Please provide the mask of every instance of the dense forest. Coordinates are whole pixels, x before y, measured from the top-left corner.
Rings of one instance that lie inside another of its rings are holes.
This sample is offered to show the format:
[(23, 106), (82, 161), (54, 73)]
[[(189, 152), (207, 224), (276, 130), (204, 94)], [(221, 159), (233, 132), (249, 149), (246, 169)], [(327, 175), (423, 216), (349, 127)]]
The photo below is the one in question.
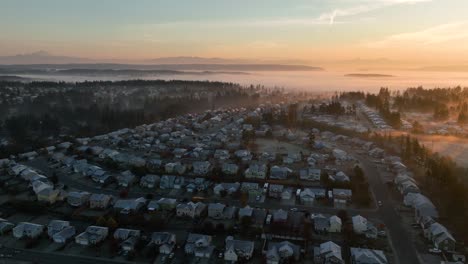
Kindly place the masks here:
[(381, 88), (378, 94), (373, 94), (361, 92), (344, 92), (340, 94), (339, 98), (343, 99), (354, 100), (363, 100), (368, 106), (376, 108), (380, 113), (383, 119), (390, 125), (395, 128), (399, 128), (401, 125), (401, 116), (399, 111), (392, 111), (391, 98), (392, 100), (391, 94), (388, 88)]

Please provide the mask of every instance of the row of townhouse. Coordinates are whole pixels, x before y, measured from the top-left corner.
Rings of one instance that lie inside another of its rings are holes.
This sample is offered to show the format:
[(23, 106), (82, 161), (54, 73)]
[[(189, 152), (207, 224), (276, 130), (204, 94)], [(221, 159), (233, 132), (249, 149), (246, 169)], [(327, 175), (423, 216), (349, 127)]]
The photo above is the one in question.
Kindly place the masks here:
[[(47, 226), (33, 223), (23, 222), (19, 223), (12, 229), (13, 236), (19, 239), (27, 237), (30, 238), (37, 238), (47, 230), (48, 237), (55, 243), (63, 244), (71, 240), (80, 245), (87, 246), (95, 245), (100, 243), (107, 239), (109, 235), (109, 228), (100, 226), (88, 226), (83, 232), (76, 235), (76, 229), (68, 221), (58, 220), (51, 220)], [(268, 241), (262, 251), (265, 257), (267, 263), (281, 263), (288, 259), (300, 260), (302, 251), (300, 246), (288, 241), (276, 242), (272, 241)], [(254, 253), (255, 246), (253, 241), (241, 240), (234, 239), (231, 235), (225, 238), (225, 243), (224, 260), (233, 263), (250, 260)], [(189, 233), (185, 241), (184, 248), (185, 255), (186, 254), (201, 258), (212, 258), (215, 247), (212, 243), (213, 238), (208, 235), (193, 233)], [(342, 251), (340, 246), (330, 241), (315, 246), (313, 251), (314, 263), (345, 263), (342, 256)], [(380, 250), (361, 248), (350, 248), (350, 262), (358, 264), (383, 264), (388, 263), (384, 253)], [(120, 248), (125, 251), (133, 251), (136, 245), (140, 240), (142, 235), (140, 230), (121, 228), (117, 228), (113, 234), (113, 238), (120, 242)], [(170, 254), (175, 248), (177, 242), (175, 234), (167, 232), (155, 232), (151, 234), (149, 244), (154, 244), (160, 254)]]
[(384, 160), (392, 172), (396, 174), (396, 175), (393, 181), (397, 189), (403, 197), (403, 205), (414, 209), (414, 221), (422, 227), (425, 238), (433, 244), (434, 248), (449, 252), (453, 252), (456, 247), (456, 241), (452, 234), (442, 224), (438, 223), (439, 213), (436, 207), (428, 197), (422, 194), (417, 182), (413, 177), (412, 174), (402, 162), (400, 158), (396, 156), (386, 156)]

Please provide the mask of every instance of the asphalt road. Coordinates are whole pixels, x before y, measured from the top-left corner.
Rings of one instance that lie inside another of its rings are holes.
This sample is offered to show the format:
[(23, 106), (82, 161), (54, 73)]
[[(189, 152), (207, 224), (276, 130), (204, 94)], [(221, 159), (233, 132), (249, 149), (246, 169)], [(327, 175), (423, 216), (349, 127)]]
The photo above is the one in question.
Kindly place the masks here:
[(387, 235), (388, 235), (391, 241), (398, 263), (403, 264), (415, 264), (420, 263), (417, 252), (410, 237), (404, 227), (401, 217), (398, 213), (386, 185), (382, 180), (380, 173), (375, 164), (370, 161), (368, 157), (357, 154), (347, 149), (348, 152), (353, 154), (359, 161), (368, 179), (370, 187), (372, 190), (376, 200), (382, 202), (382, 206), (377, 209), (378, 216), (386, 226), (388, 231)]
[(104, 264), (127, 263), (122, 261), (108, 260), (104, 258), (98, 258), (90, 257), (75, 255), (70, 255), (57, 253), (36, 251), (37, 250), (21, 250), (9, 248), (4, 247), (0, 249), (0, 255), (3, 255), (3, 258), (0, 258), (0, 260), (4, 259), (7, 260), (9, 259), (14, 260), (25, 261), (33, 263), (42, 264), (55, 264), (59, 263), (74, 264), (91, 264), (100, 263)]

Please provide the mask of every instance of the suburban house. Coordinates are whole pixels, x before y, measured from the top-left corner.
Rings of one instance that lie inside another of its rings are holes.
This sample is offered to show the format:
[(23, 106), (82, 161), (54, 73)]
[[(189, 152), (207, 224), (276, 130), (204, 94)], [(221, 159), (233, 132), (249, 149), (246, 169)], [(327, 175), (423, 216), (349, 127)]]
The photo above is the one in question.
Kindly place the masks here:
[(387, 264), (388, 262), (387, 258), (382, 250), (369, 249), (365, 248), (357, 248), (351, 247), (350, 250), (350, 263), (353, 264)]
[(109, 231), (107, 227), (95, 226), (88, 226), (85, 231), (75, 237), (75, 242), (78, 244), (86, 246), (90, 245), (94, 245), (99, 243), (107, 238), (108, 234), (108, 230)]
[(175, 158), (179, 159), (183, 157), (187, 152), (187, 149), (181, 148), (176, 148), (173, 150), (173, 154)]
[(241, 222), (243, 218), (246, 217), (251, 219), (253, 216), (253, 208), (252, 208), (248, 205), (244, 207), (239, 209), (238, 214), (238, 218)]
[(213, 189), (214, 194), (219, 195), (220, 195), (224, 192), (229, 195), (235, 193), (239, 190), (240, 186), (240, 183), (236, 182), (234, 183), (220, 183), (214, 186)]
[(367, 237), (368, 238), (377, 238), (378, 232), (376, 227), (370, 222), (365, 218), (360, 215), (357, 215), (352, 217), (352, 219), (353, 229), (356, 234), (361, 234)]
[(23, 165), (19, 164), (13, 166), (8, 169), (8, 173), (13, 176), (17, 176), (20, 175), (21, 172), (27, 169), (27, 167)]
[(313, 181), (318, 182), (320, 181), (321, 174), (321, 170), (316, 168), (307, 168), (299, 171), (299, 176), (301, 180)]
[(160, 184), (160, 189), (172, 189), (174, 188), (174, 184), (176, 177), (177, 176), (171, 175), (164, 175), (161, 177)]
[(227, 261), (233, 263), (237, 262), (241, 260), (246, 261), (252, 258), (253, 253), (254, 249), (254, 242), (250, 241), (239, 240), (235, 240), (232, 236), (228, 236), (225, 240), (225, 248), (224, 257), (225, 261)]
[(309, 188), (305, 188), (305, 189), (301, 191), (299, 197), (301, 204), (308, 205), (313, 205), (315, 200), (315, 193)]
[(338, 164), (342, 162), (343, 161), (349, 160), (350, 156), (344, 151), (340, 149), (333, 149), (332, 152), (332, 154), (335, 159), (337, 163)]
[(165, 198), (163, 197), (158, 200), (154, 200), (150, 201), (147, 207), (148, 211), (160, 211), (158, 210), (165, 211), (171, 211), (175, 209), (177, 205), (177, 200), (173, 198)]
[(149, 171), (154, 172), (152, 173), (159, 172), (163, 167), (163, 161), (159, 159), (152, 159), (147, 162), (146, 166)]
[(205, 178), (198, 177), (194, 179), (188, 179), (187, 184), (185, 187), (187, 191), (187, 192), (192, 193), (199, 191), (199, 192), (204, 191), (210, 186), (211, 182), (205, 179)]
[(151, 243), (152, 243), (157, 246), (160, 254), (169, 254), (173, 251), (176, 244), (176, 235), (172, 233), (166, 232), (154, 232), (151, 237)]
[(93, 175), (92, 177), (91, 177), (94, 182), (104, 185), (108, 184), (114, 181), (115, 177), (111, 175), (106, 173), (106, 174)]
[(113, 200), (113, 196), (104, 194), (92, 194), (89, 199), (89, 205), (91, 209), (104, 209), (108, 208), (111, 204)]
[(122, 214), (126, 214), (135, 213), (139, 211), (145, 206), (147, 201), (145, 198), (141, 197), (140, 198), (132, 199), (123, 199), (117, 200), (113, 206), (115, 210), (120, 212)]
[(236, 157), (240, 159), (244, 162), (247, 162), (251, 160), (252, 158), (252, 154), (247, 150), (238, 150), (234, 152), (235, 157)]
[(302, 158), (300, 153), (289, 152), (286, 156), (283, 157), (283, 164), (292, 164), (301, 161)]
[(321, 214), (311, 214), (311, 219), (312, 219), (314, 224), (314, 228), (317, 233), (326, 233), (329, 231), (330, 225), (329, 218)]
[(139, 241), (140, 237), (140, 231), (138, 230), (128, 229), (122, 228), (118, 228), (114, 233), (113, 238), (119, 241), (121, 241), (120, 246), (122, 250), (127, 252), (132, 251), (134, 250), (136, 245)]
[(455, 247), (456, 241), (449, 231), (448, 232), (447, 228), (439, 223), (436, 222), (432, 224), (424, 231), (425, 237), (433, 243), (435, 248), (441, 249), (447, 251), (451, 251), (455, 250)]
[(76, 231), (75, 227), (71, 226), (69, 222), (68, 221), (58, 220), (53, 220), (48, 224), (47, 228), (48, 236), (56, 243), (64, 244), (65, 243), (71, 239), (75, 235)]
[(286, 211), (282, 209), (278, 209), (278, 210), (273, 211), (272, 215), (274, 224), (275, 223), (286, 223), (288, 219), (288, 211)]
[(281, 199), (284, 200), (288, 200), (292, 199), (294, 190), (292, 187), (287, 187), (285, 188), (284, 188), (281, 194)]
[(227, 206), (223, 204), (219, 203), (210, 203), (208, 206), (208, 215), (210, 218), (217, 219), (233, 219), (236, 212), (237, 212), (237, 208), (232, 206)]
[(91, 194), (87, 192), (83, 191), (79, 192), (69, 192), (67, 198), (67, 203), (74, 207), (80, 207), (87, 204), (89, 201)]
[(180, 175), (185, 173), (187, 169), (187, 167), (186, 165), (181, 163), (182, 162), (170, 162), (172, 163), (167, 163), (165, 166), (165, 172), (169, 174), (176, 174)]
[(63, 196), (61, 196), (61, 191), (56, 189), (50, 188), (46, 188), (37, 193), (37, 200), (40, 202), (45, 202), (51, 204), (52, 204), (59, 200), (63, 199)]
[(338, 189), (336, 188), (332, 190), (334, 205), (335, 208), (345, 208), (347, 204), (351, 201), (352, 197), (352, 191), (349, 189)]
[(314, 263), (329, 263), (338, 264), (345, 263), (342, 257), (342, 254), (341, 247), (331, 241), (329, 241), (321, 244), (317, 247), (314, 247)]
[(32, 223), (26, 222), (20, 222), (12, 229), (13, 235), (14, 237), (19, 239), (22, 238), (35, 238), (41, 235), (44, 230), (44, 226), (39, 224)]
[(249, 194), (249, 196), (254, 197), (260, 195), (264, 194), (263, 193), (261, 188), (259, 188), (259, 184), (258, 183), (246, 182), (242, 182), (241, 185), (241, 191)]
[(139, 230), (129, 229), (123, 228), (119, 228), (117, 229), (116, 229), (113, 235), (114, 239), (123, 241), (124, 240), (128, 239), (130, 237), (140, 237), (141, 231)]
[(176, 176), (174, 180), (174, 184), (173, 187), (175, 189), (182, 189), (185, 185), (185, 177), (183, 176)]
[(341, 218), (335, 215), (329, 218), (329, 227), (328, 232), (338, 233), (341, 232), (342, 228), (342, 222)]
[(7, 221), (7, 220), (0, 218), (0, 235), (4, 235), (12, 230), (15, 225), (12, 223)]
[(270, 184), (268, 193), (269, 197), (280, 199), (283, 191), (284, 187), (283, 185), (275, 184)]
[(257, 162), (255, 163), (251, 163), (248, 169), (246, 169), (244, 173), (246, 178), (253, 178), (260, 179), (264, 179), (266, 178), (267, 170), (266, 164)]
[(288, 241), (284, 241), (280, 242), (268, 242), (267, 249), (262, 252), (265, 256), (267, 264), (278, 264), (282, 263), (287, 260), (292, 259), (297, 262), (300, 258), (300, 246), (294, 244)]
[(192, 165), (193, 169), (193, 173), (196, 175), (202, 176), (206, 176), (212, 170), (212, 166), (210, 162), (208, 161), (196, 161), (195, 163), (194, 161)]
[(220, 161), (226, 160), (230, 158), (230, 154), (228, 150), (220, 149), (216, 149), (214, 153), (214, 158)]
[(239, 170), (239, 166), (237, 164), (231, 163), (223, 163), (221, 168), (223, 173), (227, 175), (235, 175), (237, 174)]
[(350, 178), (344, 172), (340, 171), (333, 175), (329, 175), (329, 180), (331, 180), (333, 182), (342, 183), (346, 183), (350, 182)]
[(292, 170), (286, 167), (280, 167), (275, 165), (270, 168), (270, 179), (286, 180), (289, 174), (292, 173)]
[(207, 208), (206, 204), (199, 202), (195, 203), (191, 202), (187, 202), (189, 203), (184, 203), (176, 205), (176, 215), (179, 217), (187, 217), (194, 218), (199, 217), (203, 214), (204, 214)]
[(161, 178), (157, 175), (147, 174), (149, 175), (142, 176), (140, 180), (140, 186), (144, 188), (149, 188), (151, 189), (156, 187), (157, 186), (158, 186), (160, 179)]
[(136, 182), (136, 176), (131, 172), (127, 170), (116, 176), (116, 179), (119, 186), (124, 187), (128, 187), (132, 185)]
[(211, 244), (212, 242), (212, 237), (207, 235), (191, 233), (189, 233), (184, 249), (186, 254), (193, 255), (196, 257), (205, 258), (210, 258), (215, 248), (215, 246)]
[(140, 240), (140, 237), (138, 236), (131, 236), (124, 240), (119, 245), (123, 252), (130, 252), (134, 251), (137, 245)]
[(57, 233), (68, 227), (70, 227), (70, 223), (69, 221), (57, 220), (51, 220), (48, 225), (47, 228), (47, 233), (49, 237), (50, 238), (51, 238)]

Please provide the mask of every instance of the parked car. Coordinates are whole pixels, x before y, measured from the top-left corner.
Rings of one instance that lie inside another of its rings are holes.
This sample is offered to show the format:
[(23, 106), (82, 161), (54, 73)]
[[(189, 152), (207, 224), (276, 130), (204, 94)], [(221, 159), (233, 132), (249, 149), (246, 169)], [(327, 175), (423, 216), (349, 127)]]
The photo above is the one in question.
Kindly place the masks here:
[(440, 254), (441, 252), (441, 250), (437, 248), (431, 248), (430, 247), (429, 252), (435, 254)]

